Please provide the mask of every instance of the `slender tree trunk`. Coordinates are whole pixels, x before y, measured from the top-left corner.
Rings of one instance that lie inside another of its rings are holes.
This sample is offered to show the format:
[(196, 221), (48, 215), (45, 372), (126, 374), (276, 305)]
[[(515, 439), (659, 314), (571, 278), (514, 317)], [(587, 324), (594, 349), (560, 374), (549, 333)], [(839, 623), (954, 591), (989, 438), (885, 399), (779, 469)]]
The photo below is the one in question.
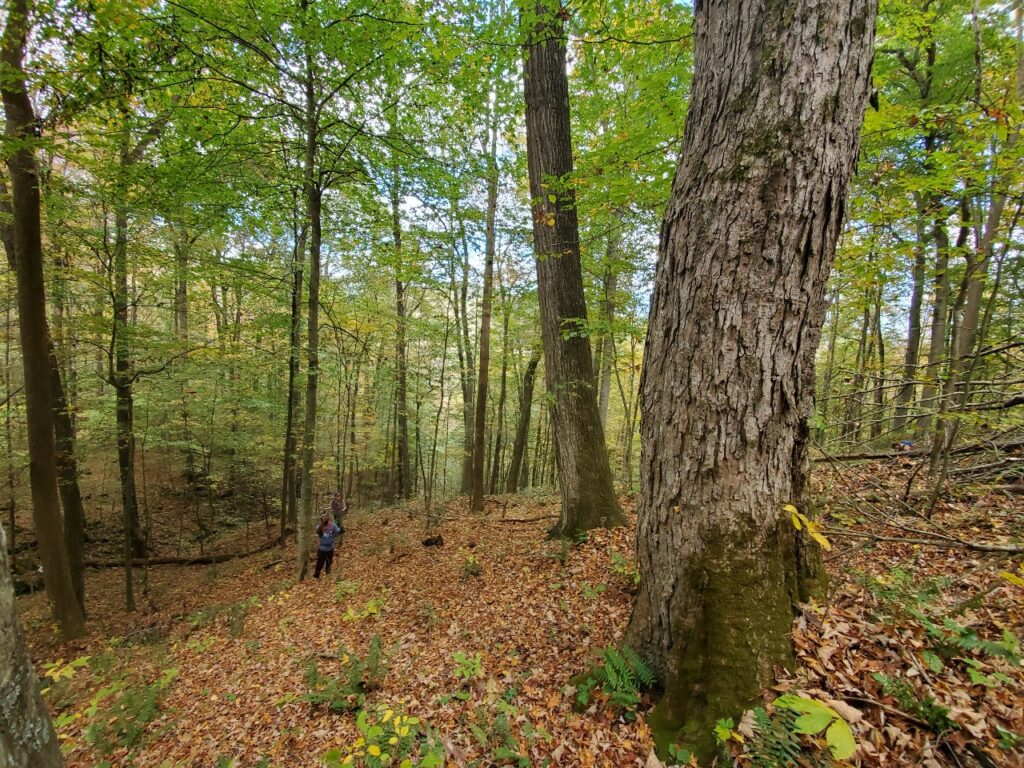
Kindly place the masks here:
[(297, 416), (302, 403), (298, 384), (301, 332), (301, 299), (303, 280), (303, 265), (309, 228), (306, 222), (296, 227), (293, 240), (292, 273), (288, 383), (288, 392), (283, 459), (280, 533), (283, 541), (288, 523), (296, 528), (298, 517), (298, 490), (296, 466), (297, 442)]
[(484, 483), (485, 459), (486, 419), (489, 374), (490, 338), (493, 298), (493, 278), (496, 241), (496, 217), (498, 182), (496, 109), (492, 106), (488, 129), (490, 140), (488, 163), (485, 262), (481, 308), (481, 319), (479, 349), (479, 373), (477, 379), (476, 408), (474, 424), (473, 480), (470, 510), (476, 512), (483, 511), (485, 487)]
[(501, 473), (504, 445), (505, 406), (507, 393), (507, 388), (509, 328), (511, 309), (511, 302), (506, 300), (503, 316), (502, 357), (501, 370), (493, 452), (491, 461), (490, 490), (492, 494), (500, 492), (499, 479)]
[(61, 520), (53, 427), (53, 397), (46, 312), (41, 229), (41, 210), (38, 169), (32, 143), (37, 123), (26, 85), (23, 67), (24, 50), (29, 30), (29, 0), (12, 0), (8, 7), (8, 14), (0, 48), (0, 60), (7, 71), (0, 86), (6, 119), (6, 137), (13, 145), (7, 159), (12, 194), (14, 247), (17, 263), (16, 276), (27, 416), (27, 428), (33, 513), (44, 580), (53, 615), (67, 640), (84, 634), (84, 616), (73, 586)]
[[(8, 303), (5, 312), (4, 382), (6, 399), (4, 408), (5, 412), (5, 429), (6, 445), (8, 502), (7, 506), (10, 550), (13, 564), (13, 557), (16, 550), (16, 472), (14, 460), (13, 441), (13, 427), (12, 410), (15, 393), (11, 391), (11, 335), (12, 329), (10, 304)], [(9, 252), (13, 255), (13, 246)]]
[(869, 432), (872, 440), (877, 439), (881, 434), (885, 423), (884, 412), (885, 358), (885, 350), (881, 324), (881, 311), (883, 299), (882, 285), (878, 285), (874, 299), (872, 327), (874, 336), (875, 358), (877, 365), (874, 381), (874, 404), (875, 408)]
[(602, 298), (601, 305), (604, 327), (601, 342), (601, 352), (599, 356), (598, 377), (598, 405), (602, 427), (607, 429), (607, 418), (611, 381), (612, 367), (615, 355), (615, 343), (614, 324), (619, 272), (616, 264), (621, 236), (621, 214), (609, 233), (604, 262), (604, 271), (602, 279)]
[(11, 571), (7, 553), (7, 540), (0, 526), (0, 754), (4, 768), (56, 768), (64, 766), (60, 746), (46, 707), (41, 698), (34, 668), (25, 648), (24, 637), (18, 623)]
[(928, 237), (924, 220), (925, 212), (919, 205), (918, 218), (918, 236), (914, 251), (914, 261), (912, 271), (912, 288), (908, 319), (908, 327), (903, 369), (903, 383), (898, 393), (895, 413), (892, 425), (892, 432), (898, 439), (905, 429), (915, 400), (917, 372), (922, 334), (921, 322), (926, 270)]
[(564, 28), (559, 3), (544, 0), (524, 6), (524, 17), (537, 19), (527, 30), (524, 92), (526, 107), (527, 147), (533, 226), (547, 389), (553, 393), (552, 427), (561, 498), (561, 519), (552, 534), (570, 537), (585, 529), (622, 525), (626, 521), (615, 496), (596, 396), (580, 259), (577, 213), (574, 190), (567, 182), (573, 169)]
[[(946, 218), (942, 216), (934, 221), (932, 233), (936, 246), (936, 262), (933, 280), (933, 300), (928, 353), (926, 381), (922, 391), (921, 403), (923, 414), (918, 423), (918, 435), (925, 435), (930, 429), (933, 413), (937, 406), (937, 396), (942, 378), (943, 361), (947, 356), (948, 315), (950, 283), (948, 270), (949, 266), (950, 246), (946, 228)], [(969, 231), (969, 218), (965, 217), (962, 221), (957, 243), (958, 248), (965, 244)], [(966, 206), (962, 206), (963, 210), (966, 214)]]
[(715, 754), (714, 725), (720, 717), (738, 717), (774, 678), (775, 667), (793, 663), (790, 634), (794, 605), (807, 598), (818, 555), (804, 549), (784, 504), (805, 510), (808, 422), (813, 405), (814, 361), (826, 307), (825, 289), (843, 219), (847, 187), (856, 159), (862, 116), (867, 101), (876, 4), (870, 0), (842, 4), (815, 0), (776, 4), (732, 0), (695, 5), (695, 69), (681, 157), (663, 222), (642, 379), (642, 446), (637, 547), (641, 586), (624, 640), (648, 660), (663, 682), (665, 694), (648, 719), (661, 752), (674, 742), (693, 747), (705, 765)]
[(400, 499), (410, 498), (413, 483), (410, 450), (408, 422), (407, 346), (406, 339), (407, 312), (406, 289), (404, 278), (400, 208), (400, 176), (397, 166), (393, 168), (393, 181), (391, 191), (391, 203), (393, 238), (396, 262), (395, 267), (396, 330), (397, 392), (396, 404), (397, 412), (397, 432), (396, 436), (397, 458), (397, 494)]
[[(319, 370), (319, 290), (321, 263), (322, 190), (316, 177), (317, 117), (313, 59), (308, 40), (305, 55), (305, 148), (303, 189), (306, 205), (306, 224), (309, 228), (309, 268), (307, 318), (307, 367), (301, 477), (301, 504), (297, 530), (298, 580), (302, 581), (307, 576), (310, 556), (310, 539), (313, 527), (314, 484), (313, 471), (315, 456)], [(302, 9), (305, 16), (309, 0), (302, 0)]]
[[(531, 355), (524, 374), (519, 406), (519, 416), (506, 481), (505, 492), (514, 493), (520, 488), (520, 476), (524, 465), (523, 460), (526, 450), (532, 406), (534, 382), (537, 367), (540, 361), (540, 350), (535, 350)], [(525, 478), (521, 485), (526, 485)]]

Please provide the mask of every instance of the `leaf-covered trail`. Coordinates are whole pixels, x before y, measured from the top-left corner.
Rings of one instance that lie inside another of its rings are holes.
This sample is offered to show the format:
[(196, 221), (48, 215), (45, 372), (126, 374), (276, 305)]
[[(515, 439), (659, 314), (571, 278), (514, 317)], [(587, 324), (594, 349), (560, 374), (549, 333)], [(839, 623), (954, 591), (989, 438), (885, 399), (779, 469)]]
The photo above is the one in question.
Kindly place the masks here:
[[(72, 650), (53, 646), (44, 607), (38, 595), (20, 603), (37, 662), (88, 653), (93, 659), (50, 693), (72, 766), (95, 765), (101, 756), (88, 743), (89, 699), (117, 674), (137, 684), (154, 682), (170, 667), (178, 673), (163, 693), (161, 707), (132, 751), (115, 745), (107, 756), (113, 765), (230, 765), (312, 765), (330, 748), (345, 749), (357, 736), (352, 714), (336, 714), (303, 701), (306, 665), (314, 659), (324, 674), (337, 672), (339, 643), (361, 657), (377, 635), (391, 664), (383, 686), (368, 699), (425, 720), (443, 738), (451, 765), (505, 765), (480, 739), (499, 711), (511, 712), (511, 736), (533, 765), (637, 766), (646, 764), (652, 743), (642, 717), (631, 723), (603, 702), (578, 715), (566, 690), (569, 679), (593, 664), (592, 651), (616, 643), (627, 623), (631, 600), (629, 579), (612, 571), (613, 553), (632, 561), (634, 509), (626, 498), (630, 527), (594, 533), (560, 564), (561, 545), (544, 538), (558, 508), (554, 498), (520, 496), (490, 501), (486, 517), (469, 516), (463, 499), (449, 504), (441, 530), (444, 546), (424, 547), (421, 509), (387, 510), (352, 515), (331, 578), (292, 584), (293, 554), (275, 551), (211, 568), (153, 568), (150, 573), (150, 600), (157, 610), (131, 617), (120, 611), (118, 571), (89, 572), (94, 634)], [(1013, 558), (836, 538), (829, 565), (835, 587), (828, 609), (807, 609), (795, 622), (795, 647), (802, 666), (793, 677), (781, 679), (775, 691), (797, 689), (830, 703), (850, 721), (861, 748), (857, 760), (865, 766), (987, 765), (953, 757), (983, 751), (994, 765), (1021, 765), (1021, 748), (1011, 734), (1024, 732), (1024, 668), (1012, 659), (950, 644), (949, 631), (995, 644), (1022, 633), (1021, 588), (998, 574), (1019, 565)], [(966, 497), (944, 503), (934, 521), (964, 535), (994, 540), (1021, 539), (1020, 500)], [(951, 725), (941, 737), (922, 721), (939, 716), (880, 684), (878, 676), (908, 682), (918, 699), (946, 708)], [(838, 501), (829, 507), (829, 524), (879, 532)], [(481, 657), (482, 675), (468, 684), (456, 675), (455, 653)], [(944, 617), (962, 629), (942, 632)]]

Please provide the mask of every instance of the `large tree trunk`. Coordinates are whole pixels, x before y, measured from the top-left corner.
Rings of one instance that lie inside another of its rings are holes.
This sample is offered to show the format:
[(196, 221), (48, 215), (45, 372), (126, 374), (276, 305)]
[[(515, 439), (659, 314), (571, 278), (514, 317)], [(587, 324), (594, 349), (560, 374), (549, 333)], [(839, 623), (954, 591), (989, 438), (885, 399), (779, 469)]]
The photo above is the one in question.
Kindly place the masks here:
[[(540, 360), (540, 353), (537, 349), (529, 359), (524, 376), (519, 405), (519, 417), (506, 480), (505, 491), (509, 493), (515, 493), (520, 485), (520, 474), (524, 465), (523, 460), (526, 450), (533, 396), (533, 392), (536, 370)], [(526, 485), (524, 475), (521, 485)]]
[(24, 637), (18, 624), (12, 577), (7, 552), (7, 540), (0, 527), (0, 755), (4, 768), (55, 768), (64, 765), (58, 741), (45, 705), (40, 696), (35, 670), (25, 650)]
[(591, 528), (621, 525), (626, 521), (614, 493), (607, 451), (596, 398), (581, 267), (575, 193), (569, 182), (573, 170), (564, 29), (559, 3), (545, 0), (524, 6), (523, 17), (537, 20), (529, 25), (524, 68), (528, 165), (547, 391), (553, 393), (552, 427), (561, 498), (561, 518), (554, 532), (566, 537)]
[(53, 426), (54, 411), (44, 282), (41, 231), (41, 209), (37, 163), (31, 142), (38, 125), (28, 93), (22, 68), (25, 44), (29, 27), (27, 0), (14, 0), (9, 6), (0, 55), (7, 74), (2, 83), (2, 97), (6, 118), (6, 135), (14, 148), (7, 159), (12, 191), (14, 247), (17, 259), (16, 275), (24, 376), (33, 516), (46, 589), (53, 614), (65, 638), (78, 637), (84, 633), (84, 616), (73, 586), (61, 519)]
[(805, 552), (784, 504), (804, 508), (808, 422), (813, 403), (814, 360), (826, 307), (824, 292), (842, 222), (848, 181), (854, 166), (868, 86), (876, 6), (874, 0), (840, 3), (812, 0), (763, 5), (749, 0), (705, 1), (695, 6), (695, 71), (682, 153), (663, 223), (642, 379), (642, 448), (637, 552), (642, 585), (625, 639), (649, 661), (664, 683), (665, 693), (649, 720), (661, 751), (674, 741), (691, 745), (706, 762), (714, 752), (713, 726), (720, 717), (737, 717), (773, 678), (775, 666), (792, 663), (790, 629), (795, 602), (805, 597), (815, 557)]

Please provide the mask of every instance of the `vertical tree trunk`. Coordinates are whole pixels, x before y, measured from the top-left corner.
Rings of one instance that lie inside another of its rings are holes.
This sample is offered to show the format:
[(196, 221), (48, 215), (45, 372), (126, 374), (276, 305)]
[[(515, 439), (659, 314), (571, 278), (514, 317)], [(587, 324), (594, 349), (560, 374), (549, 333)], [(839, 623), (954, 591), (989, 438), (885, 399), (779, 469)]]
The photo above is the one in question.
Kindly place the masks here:
[(283, 458), (280, 533), (283, 542), (287, 525), (297, 526), (298, 510), (298, 485), (296, 481), (297, 427), (297, 417), (301, 402), (298, 384), (301, 331), (301, 299), (303, 279), (303, 265), (309, 226), (305, 223), (295, 227), (293, 241), (289, 355), (287, 404)]
[(875, 358), (877, 365), (874, 378), (874, 403), (875, 409), (872, 418), (869, 432), (872, 440), (877, 439), (882, 433), (885, 421), (884, 415), (885, 357), (885, 350), (881, 324), (881, 311), (883, 299), (883, 290), (880, 284), (876, 290), (874, 300), (872, 326), (874, 336)]
[(7, 159), (12, 195), (14, 248), (17, 259), (16, 276), (24, 377), (33, 515), (46, 590), (53, 614), (65, 639), (84, 634), (84, 618), (72, 581), (61, 520), (53, 427), (53, 396), (46, 311), (41, 230), (41, 210), (38, 170), (32, 142), (37, 124), (25, 81), (23, 66), (24, 50), (29, 29), (29, 0), (13, 0), (8, 7), (8, 15), (0, 49), (0, 59), (7, 71), (2, 83), (2, 97), (6, 119), (6, 136), (14, 147)]
[(479, 349), (479, 373), (477, 377), (476, 408), (474, 424), (474, 434), (472, 491), (470, 509), (479, 512), (483, 510), (484, 502), (485, 441), (490, 349), (490, 332), (493, 298), (493, 276), (496, 242), (496, 214), (498, 187), (497, 142), (497, 110), (492, 105), (488, 128), (490, 141), (488, 161), (485, 261), (481, 307), (481, 319)]
[(499, 479), (503, 462), (505, 417), (505, 407), (507, 392), (507, 388), (509, 329), (511, 309), (511, 302), (505, 297), (503, 317), (502, 356), (496, 423), (494, 433), (494, 447), (491, 464), (490, 483), (490, 490), (491, 494), (500, 492)]
[[(297, 530), (298, 581), (302, 581), (308, 573), (313, 516), (314, 482), (313, 473), (317, 420), (319, 361), (319, 293), (322, 226), (321, 217), (322, 191), (316, 177), (317, 116), (315, 100), (314, 68), (312, 55), (308, 47), (305, 54), (305, 149), (303, 190), (306, 204), (306, 224), (309, 228), (309, 268), (307, 316), (307, 365), (305, 413), (303, 436), (301, 482), (301, 504)], [(301, 0), (304, 14), (307, 8), (307, 0)]]
[(616, 264), (621, 236), (621, 216), (619, 216), (609, 233), (604, 262), (601, 309), (604, 326), (601, 342), (601, 352), (599, 356), (598, 377), (598, 406), (602, 427), (607, 429), (607, 421), (612, 369), (615, 353), (615, 343), (614, 324), (619, 272)]
[(553, 393), (552, 427), (561, 498), (561, 518), (553, 534), (570, 537), (583, 530), (625, 524), (625, 519), (615, 496), (594, 386), (594, 378), (581, 269), (575, 192), (569, 183), (573, 168), (564, 30), (559, 2), (544, 1), (525, 4), (522, 14), (529, 22), (524, 65), (528, 168), (547, 389)]
[(25, 649), (24, 638), (18, 622), (10, 565), (7, 554), (7, 540), (0, 526), (0, 754), (5, 768), (57, 768), (64, 765), (57, 737), (45, 705), (41, 698), (35, 671)]
[(773, 678), (775, 666), (792, 663), (790, 632), (794, 603), (808, 596), (807, 567), (786, 503), (804, 509), (809, 418), (813, 404), (814, 360), (826, 307), (825, 288), (843, 218), (847, 187), (856, 159), (863, 110), (867, 100), (875, 13), (874, 0), (839, 3), (811, 0), (766, 5), (748, 0), (731, 0), (695, 5), (695, 69), (681, 157), (663, 222), (642, 379), (642, 447), (637, 551), (642, 583), (625, 640), (647, 658), (664, 682), (665, 694), (648, 719), (662, 752), (673, 741), (693, 746), (703, 762), (714, 756), (713, 726), (720, 717), (737, 717)]
[(533, 396), (534, 381), (537, 367), (540, 360), (540, 350), (535, 350), (528, 361), (524, 375), (519, 406), (519, 416), (506, 481), (505, 492), (514, 493), (519, 489), (520, 485), (525, 486), (525, 478), (521, 481), (520, 477), (524, 464), (523, 460), (526, 450)]
[(912, 288), (908, 319), (908, 326), (903, 369), (903, 382), (897, 396), (897, 403), (892, 428), (894, 436), (899, 438), (906, 427), (915, 398), (916, 390), (917, 371), (922, 333), (921, 319), (925, 280), (928, 238), (924, 218), (925, 212), (919, 204), (917, 241), (914, 251), (914, 261), (912, 271)]
[[(8, 521), (8, 526), (10, 533), (9, 543), (12, 561), (16, 547), (16, 473), (13, 449), (13, 427), (12, 410), (15, 393), (11, 391), (11, 308), (9, 302), (5, 310), (4, 382), (5, 386), (5, 427), (7, 470), (7, 481), (8, 501), (7, 505)], [(13, 245), (10, 252), (13, 256)]]
[(397, 365), (396, 424), (397, 473), (396, 492), (400, 499), (408, 498), (411, 494), (412, 476), (408, 422), (407, 348), (406, 337), (407, 313), (406, 290), (402, 257), (402, 236), (400, 210), (399, 170), (395, 167), (391, 195), (392, 209), (393, 243), (396, 261), (395, 268), (396, 328), (396, 361)]

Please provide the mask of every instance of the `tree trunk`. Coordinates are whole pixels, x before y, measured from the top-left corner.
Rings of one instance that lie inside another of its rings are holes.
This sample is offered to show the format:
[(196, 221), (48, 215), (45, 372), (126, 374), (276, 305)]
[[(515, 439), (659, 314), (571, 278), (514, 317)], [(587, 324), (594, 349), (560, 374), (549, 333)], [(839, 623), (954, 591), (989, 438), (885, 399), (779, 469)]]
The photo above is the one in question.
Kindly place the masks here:
[(303, 278), (303, 264), (309, 224), (303, 223), (301, 227), (296, 226), (293, 241), (290, 328), (287, 408), (283, 457), (280, 532), (283, 541), (288, 524), (297, 529), (298, 499), (296, 477), (297, 429), (296, 423), (298, 411), (301, 401), (298, 385), (301, 330), (301, 298)]
[(492, 105), (488, 128), (490, 140), (488, 164), (485, 260), (481, 306), (481, 319), (479, 349), (479, 371), (477, 379), (476, 406), (474, 432), (472, 491), (470, 509), (475, 512), (483, 512), (485, 487), (484, 483), (485, 461), (486, 413), (489, 375), (490, 338), (493, 298), (493, 277), (496, 241), (496, 215), (498, 184), (496, 108)]
[(611, 382), (612, 367), (615, 354), (615, 343), (614, 324), (619, 272), (616, 264), (621, 236), (621, 215), (616, 220), (612, 230), (609, 234), (606, 248), (603, 279), (601, 308), (604, 327), (601, 342), (601, 352), (599, 356), (598, 377), (598, 406), (602, 427), (607, 429), (607, 419)]
[(910, 412), (915, 400), (917, 371), (922, 333), (921, 319), (925, 280), (928, 236), (924, 218), (926, 211), (919, 204), (917, 242), (915, 247), (912, 274), (912, 288), (908, 320), (907, 340), (904, 357), (903, 382), (897, 396), (897, 403), (892, 428), (895, 437), (900, 438), (907, 424)]
[(505, 405), (507, 394), (507, 389), (509, 328), (511, 309), (511, 303), (506, 295), (503, 316), (502, 358), (494, 442), (494, 447), (491, 464), (490, 483), (490, 490), (492, 494), (501, 492), (499, 486), (504, 448)]
[(64, 765), (58, 740), (45, 705), (41, 698), (35, 671), (25, 649), (24, 638), (18, 623), (6, 538), (0, 526), (0, 754), (4, 768), (56, 768)]
[(33, 517), (46, 590), (54, 617), (67, 640), (84, 634), (84, 616), (73, 586), (61, 519), (53, 426), (53, 396), (46, 311), (41, 230), (41, 211), (38, 170), (32, 142), (38, 126), (25, 82), (23, 66), (24, 49), (29, 29), (28, 0), (14, 0), (9, 6), (0, 55), (7, 74), (2, 83), (2, 97), (6, 118), (6, 136), (14, 148), (7, 157), (12, 195), (14, 248), (17, 258), (16, 276), (24, 378)]
[[(313, 526), (313, 506), (314, 492), (313, 471), (315, 452), (319, 363), (318, 349), (319, 335), (319, 293), (321, 245), (321, 216), (322, 190), (317, 182), (315, 169), (316, 157), (317, 127), (313, 58), (307, 42), (305, 57), (305, 149), (303, 190), (306, 204), (306, 225), (309, 229), (309, 287), (307, 310), (307, 366), (305, 416), (303, 435), (301, 481), (301, 504), (297, 530), (298, 581), (303, 581), (308, 572), (310, 553), (310, 538)], [(308, 0), (303, 0), (302, 7), (305, 13)]]
[[(523, 380), (519, 406), (519, 417), (507, 475), (505, 491), (509, 493), (516, 493), (520, 486), (520, 476), (523, 466), (523, 459), (525, 454), (532, 406), (534, 382), (537, 367), (540, 360), (540, 350), (535, 350), (528, 361)], [(521, 485), (526, 486), (525, 477)]]
[(523, 17), (537, 20), (529, 25), (524, 69), (528, 165), (547, 391), (553, 392), (552, 427), (561, 498), (561, 516), (553, 534), (570, 537), (583, 530), (625, 524), (625, 518), (615, 496), (596, 396), (580, 259), (578, 225), (574, 191), (568, 182), (573, 169), (566, 60), (566, 43), (559, 3), (548, 0), (523, 7)]
[(406, 289), (402, 259), (402, 236), (400, 212), (400, 179), (398, 166), (393, 169), (393, 180), (391, 192), (393, 240), (396, 261), (395, 266), (396, 330), (397, 392), (396, 400), (397, 418), (396, 424), (397, 470), (396, 490), (398, 498), (405, 499), (410, 497), (412, 489), (412, 475), (408, 425), (407, 360), (406, 326), (407, 320)]
[(648, 719), (662, 753), (673, 742), (690, 745), (706, 764), (716, 751), (712, 731), (719, 717), (737, 717), (773, 679), (775, 666), (792, 664), (790, 633), (794, 604), (808, 595), (816, 554), (803, 549), (785, 504), (805, 510), (808, 419), (813, 405), (814, 361), (826, 307), (825, 288), (843, 218), (847, 186), (856, 159), (860, 126), (867, 97), (876, 5), (870, 0), (841, 4), (816, 0), (764, 5), (746, 0), (695, 5), (695, 69), (681, 157), (663, 223), (642, 378), (642, 445), (637, 552), (642, 586), (624, 639), (647, 659), (663, 681), (665, 694)]

